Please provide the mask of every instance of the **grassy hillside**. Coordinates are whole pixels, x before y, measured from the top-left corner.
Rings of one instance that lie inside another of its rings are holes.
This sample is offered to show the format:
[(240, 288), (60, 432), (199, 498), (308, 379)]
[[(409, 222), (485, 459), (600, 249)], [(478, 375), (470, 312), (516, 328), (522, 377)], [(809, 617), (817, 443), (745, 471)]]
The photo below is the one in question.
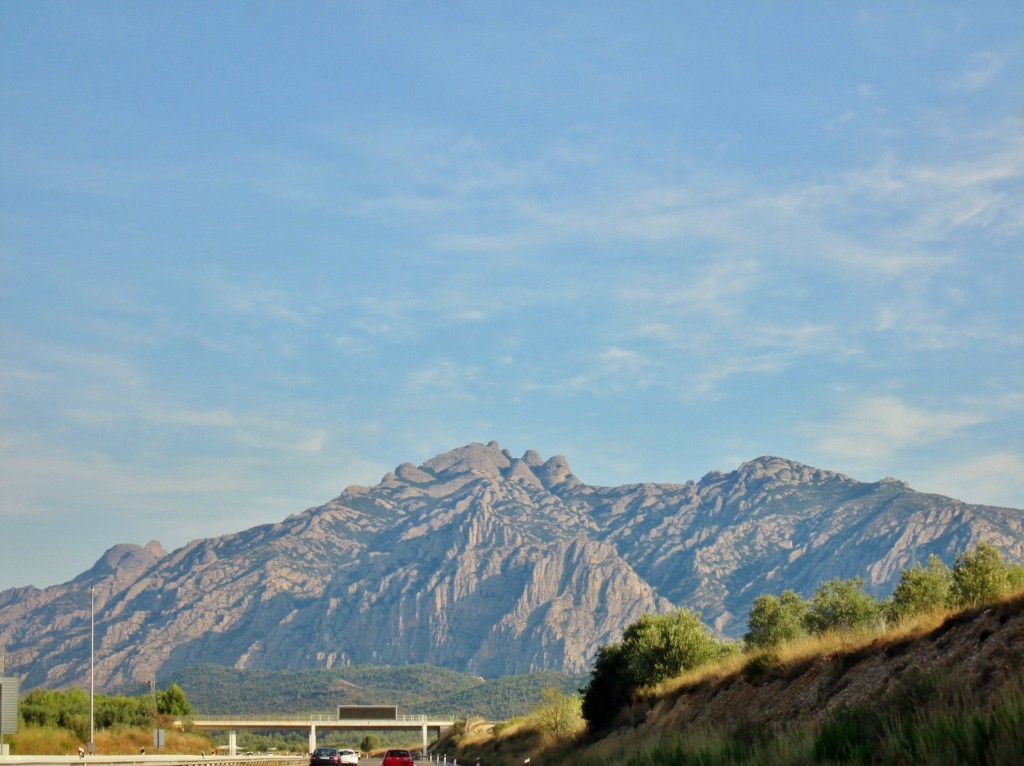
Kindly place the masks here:
[(717, 666), (706, 667), (637, 694), (631, 707), (622, 711), (617, 728), (600, 740), (553, 738), (536, 716), (492, 735), (462, 738), (457, 760), (491, 766), (512, 766), (529, 757), (534, 764), (588, 766), (717, 766), (833, 764), (908, 764), (1014, 766), (1024, 763), (1024, 594), (996, 604), (924, 617), (885, 633), (840, 633), (794, 642), (777, 650), (736, 656)]

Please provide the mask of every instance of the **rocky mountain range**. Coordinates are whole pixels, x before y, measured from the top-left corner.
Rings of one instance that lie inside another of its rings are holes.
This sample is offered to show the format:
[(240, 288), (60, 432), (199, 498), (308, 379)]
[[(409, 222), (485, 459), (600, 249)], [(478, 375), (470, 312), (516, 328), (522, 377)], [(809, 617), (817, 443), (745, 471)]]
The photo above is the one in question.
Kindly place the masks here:
[(1007, 561), (1024, 561), (1024, 510), (976, 505), (913, 490), (894, 478), (871, 483), (776, 457), (757, 458), (728, 473), (712, 472), (698, 481), (601, 487), (584, 484), (561, 456), (545, 460), (532, 449), (518, 459), (495, 443), (466, 445), (417, 465), (403, 463), (373, 487), (351, 486), (327, 504), (234, 534), (194, 541), (168, 554), (159, 544), (113, 546), (92, 569), (67, 583), (44, 589), (28, 587), (0, 591), (0, 646), (6, 647), (8, 672), (22, 677), (23, 687), (76, 684), (89, 677), (90, 588), (95, 588), (96, 683), (100, 688), (126, 684), (202, 663), (261, 669), (329, 668), (341, 664), (432, 664), (490, 677), (545, 670), (586, 671), (598, 646), (618, 639), (624, 627), (645, 613), (683, 607), (699, 610), (708, 624), (724, 635), (742, 635), (751, 601), (759, 595), (792, 588), (809, 596), (824, 579), (861, 576), (878, 595), (890, 592), (902, 568), (935, 553), (951, 564), (954, 555), (983, 539), (1000, 548)]

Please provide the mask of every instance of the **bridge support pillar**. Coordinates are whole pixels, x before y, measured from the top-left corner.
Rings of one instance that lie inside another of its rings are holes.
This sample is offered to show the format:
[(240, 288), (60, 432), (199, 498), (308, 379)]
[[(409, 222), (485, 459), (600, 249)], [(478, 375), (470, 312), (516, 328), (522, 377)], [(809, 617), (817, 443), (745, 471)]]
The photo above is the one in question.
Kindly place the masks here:
[(231, 758), (237, 755), (237, 732), (231, 729), (228, 733), (228, 754)]
[(422, 741), (422, 753), (425, 757), (427, 755), (428, 737), (428, 729), (426, 724), (421, 725)]
[(309, 739), (308, 743), (309, 747), (309, 752), (312, 753), (315, 751), (317, 746), (316, 741), (316, 725), (311, 723), (310, 728)]

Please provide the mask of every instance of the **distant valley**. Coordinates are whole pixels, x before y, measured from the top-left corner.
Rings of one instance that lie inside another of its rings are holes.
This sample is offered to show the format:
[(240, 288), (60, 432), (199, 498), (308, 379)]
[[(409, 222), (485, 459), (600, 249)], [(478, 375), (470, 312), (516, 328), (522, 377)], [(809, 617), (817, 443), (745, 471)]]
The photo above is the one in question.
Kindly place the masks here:
[(355, 665), (431, 665), (489, 679), (547, 671), (584, 674), (597, 647), (618, 638), (623, 628), (644, 613), (683, 606), (701, 611), (704, 621), (726, 636), (741, 635), (752, 599), (790, 587), (808, 596), (820, 582), (835, 577), (863, 576), (872, 592), (888, 594), (901, 569), (934, 553), (946, 560), (982, 539), (994, 544), (1009, 561), (1024, 561), (1024, 510), (977, 505), (916, 491), (894, 478), (869, 483), (781, 458), (763, 457), (695, 481), (602, 487), (584, 484), (561, 457), (543, 458), (532, 450), (517, 458), (493, 442), (467, 445), (417, 465), (403, 463), (372, 487), (351, 486), (335, 499), (282, 520), (165, 552), (159, 544), (114, 546), (93, 567), (68, 583), (44, 589), (25, 587), (0, 591), (0, 646), (6, 647), (8, 672), (21, 676), (24, 687), (78, 684), (88, 677), (90, 588), (96, 588), (96, 683), (107, 689), (174, 675), (203, 664), (259, 671), (337, 669)]

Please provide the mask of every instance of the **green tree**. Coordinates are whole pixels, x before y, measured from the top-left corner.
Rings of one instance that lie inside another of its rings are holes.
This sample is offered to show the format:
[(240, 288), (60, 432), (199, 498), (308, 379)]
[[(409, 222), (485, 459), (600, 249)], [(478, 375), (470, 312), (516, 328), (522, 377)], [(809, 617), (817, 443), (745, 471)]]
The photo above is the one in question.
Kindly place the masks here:
[(748, 631), (743, 638), (748, 647), (767, 648), (776, 646), (804, 635), (808, 632), (805, 625), (809, 606), (807, 601), (794, 591), (786, 590), (778, 597), (771, 595), (763, 595), (755, 599), (748, 616)]
[(549, 740), (558, 741), (564, 741), (573, 738), (584, 728), (584, 724), (581, 709), (581, 697), (577, 694), (569, 694), (558, 688), (550, 687), (542, 690), (542, 705), (532, 714), (540, 729)]
[(884, 607), (885, 616), (889, 619), (895, 621), (944, 608), (949, 601), (952, 574), (948, 566), (933, 553), (928, 559), (927, 566), (922, 567), (920, 563), (909, 569), (901, 569), (900, 580), (891, 597)]
[(157, 692), (157, 712), (164, 715), (179, 716), (188, 716), (192, 714), (192, 708), (183, 691), (177, 684), (172, 684), (167, 689)]
[(610, 644), (599, 647), (595, 658), (590, 680), (581, 691), (583, 695), (581, 711), (591, 730), (598, 731), (605, 729), (612, 723), (619, 710), (629, 702), (635, 685), (621, 644)]
[(150, 698), (146, 696), (133, 698), (121, 696), (98, 696), (95, 701), (95, 718), (96, 726), (100, 728), (111, 728), (117, 726), (142, 727), (152, 725), (152, 711)]
[(1008, 568), (1008, 574), (1009, 584), (1011, 592), (1017, 592), (1024, 589), (1024, 565), (1010, 565)]
[(368, 734), (360, 741), (360, 750), (365, 753), (369, 753), (381, 747), (381, 740), (379, 736), (375, 734)]
[(700, 614), (685, 609), (681, 609), (673, 613), (644, 615), (625, 630), (622, 643), (632, 679), (637, 686), (652, 685), (712, 661), (723, 655), (724, 647), (699, 620)]
[(967, 550), (956, 555), (952, 575), (950, 594), (950, 605), (960, 608), (996, 601), (1009, 593), (1011, 586), (1011, 568), (1004, 564), (998, 549), (982, 541), (977, 544), (974, 551)]
[(699, 620), (699, 614), (681, 609), (669, 614), (646, 614), (625, 629), (622, 644), (603, 646), (598, 650), (589, 684), (583, 690), (582, 714), (592, 729), (599, 730), (607, 727), (621, 708), (630, 702), (634, 691), (640, 687), (654, 684), (720, 658), (734, 650), (735, 646), (718, 641)]
[(810, 631), (818, 634), (831, 630), (846, 630), (871, 627), (875, 624), (879, 616), (881, 605), (878, 600), (863, 591), (863, 578), (858, 577), (845, 580), (837, 578), (821, 583), (812, 598), (808, 610), (806, 622)]
[(26, 724), (54, 725), (76, 730), (84, 719), (88, 730), (89, 696), (84, 690), (74, 688), (59, 690), (52, 690), (37, 688), (26, 694), (19, 703), (19, 713)]

